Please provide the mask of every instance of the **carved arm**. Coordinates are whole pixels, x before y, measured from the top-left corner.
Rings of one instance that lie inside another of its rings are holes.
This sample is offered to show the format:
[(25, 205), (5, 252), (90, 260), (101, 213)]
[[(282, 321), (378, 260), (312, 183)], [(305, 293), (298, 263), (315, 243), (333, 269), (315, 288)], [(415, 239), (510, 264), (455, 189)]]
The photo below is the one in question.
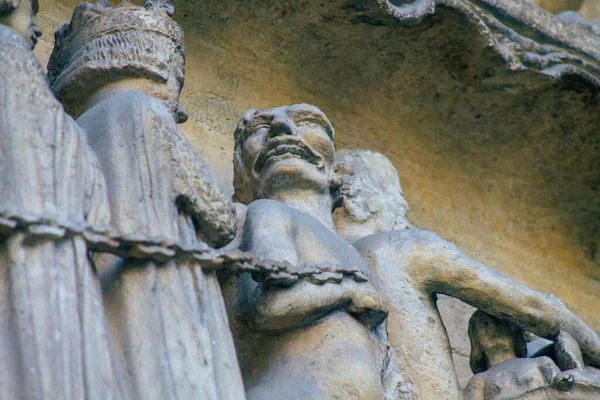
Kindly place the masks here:
[(419, 233), (422, 237), (415, 251), (411, 269), (414, 279), (419, 280), (430, 293), (442, 293), (459, 299), (490, 314), (513, 322), (525, 329), (540, 336), (553, 339), (561, 329), (572, 335), (579, 344), (588, 363), (596, 366), (600, 365), (600, 339), (597, 333), (589, 327), (574, 314), (558, 299), (552, 295), (540, 292), (513, 281), (498, 272), (471, 259), (452, 244), (431, 233)]
[(258, 331), (278, 331), (307, 325), (337, 309), (344, 309), (372, 327), (379, 325), (387, 315), (377, 290), (371, 283), (359, 283), (345, 277), (340, 283), (327, 283), (319, 285), (306, 281), (299, 282), (290, 287), (274, 287), (267, 285), (257, 285), (253, 294), (251, 304), (249, 309), (247, 322), (252, 329)]
[[(344, 309), (360, 318), (368, 325), (379, 325), (387, 315), (375, 286), (370, 282), (357, 282), (350, 278), (345, 278), (339, 283), (325, 283), (321, 285), (305, 281), (301, 281), (286, 287), (277, 285), (257, 283), (247, 274), (238, 277), (234, 290), (230, 287), (226, 288), (228, 302), (233, 309), (236, 318), (244, 321), (245, 325), (256, 331), (273, 331), (289, 329), (309, 324), (321, 317), (337, 309)], [(274, 203), (262, 203), (258, 201), (248, 207), (240, 243), (240, 249), (251, 253), (259, 258), (279, 260), (295, 264), (299, 263), (293, 236), (293, 223), (288, 215), (280, 212)], [(241, 207), (239, 217), (243, 217)]]

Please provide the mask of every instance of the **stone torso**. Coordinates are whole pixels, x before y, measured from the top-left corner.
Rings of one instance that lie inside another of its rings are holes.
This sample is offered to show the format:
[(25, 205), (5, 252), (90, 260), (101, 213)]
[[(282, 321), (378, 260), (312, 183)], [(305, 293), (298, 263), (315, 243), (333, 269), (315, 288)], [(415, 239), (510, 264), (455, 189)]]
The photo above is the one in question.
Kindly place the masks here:
[[(310, 296), (314, 301), (315, 310), (296, 327), (279, 329), (266, 318), (266, 323), (274, 329), (242, 338), (238, 337), (240, 360), (245, 377), (248, 398), (304, 398), (377, 399), (383, 396), (380, 379), (382, 364), (384, 335), (360, 321), (360, 315), (350, 315), (347, 309), (337, 303), (336, 291), (344, 291), (348, 302), (364, 302), (367, 313), (371, 303), (375, 309), (379, 306), (377, 287), (371, 282), (358, 285), (348, 282), (337, 284), (328, 283), (320, 286), (304, 281), (289, 288), (270, 288), (246, 281), (246, 296), (260, 296), (263, 303), (257, 307), (278, 312), (277, 307), (285, 308), (289, 301), (298, 305), (297, 297)], [(310, 262), (341, 265), (357, 267), (370, 276), (368, 267), (353, 247), (311, 216), (275, 201), (261, 200), (253, 202), (248, 208), (241, 249), (254, 251), (257, 257), (299, 264)], [(283, 326), (287, 322), (283, 311)]]
[(180, 235), (176, 224), (177, 218), (173, 184), (175, 180), (174, 169), (170, 162), (172, 150), (171, 139), (173, 131), (167, 122), (172, 118), (161, 102), (139, 91), (130, 91), (118, 94), (96, 105), (78, 119), (78, 123), (86, 129), (91, 144), (101, 161), (103, 170), (107, 176), (108, 194), (111, 203), (112, 225), (124, 233), (142, 233), (149, 236), (164, 236), (177, 240)]
[[(248, 206), (245, 229), (241, 245), (242, 249), (251, 247), (257, 257), (267, 257), (280, 261), (287, 261), (296, 265), (309, 262), (316, 263), (326, 263), (335, 265), (356, 267), (367, 275), (372, 276), (369, 267), (355, 248), (345, 240), (336, 234), (332, 228), (328, 228), (315, 218), (280, 202), (271, 200), (257, 200)], [(264, 241), (272, 244), (265, 247)], [(272, 246), (275, 240), (279, 246)]]

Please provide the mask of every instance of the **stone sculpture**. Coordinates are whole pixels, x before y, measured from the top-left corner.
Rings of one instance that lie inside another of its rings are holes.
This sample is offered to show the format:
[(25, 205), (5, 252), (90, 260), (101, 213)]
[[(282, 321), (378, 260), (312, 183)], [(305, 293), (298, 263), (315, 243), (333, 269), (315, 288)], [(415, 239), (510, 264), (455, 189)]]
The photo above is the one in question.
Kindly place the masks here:
[(368, 267), (354, 248), (334, 232), (331, 214), (339, 184), (334, 173), (334, 130), (325, 115), (316, 107), (303, 104), (265, 110), (249, 110), (239, 123), (235, 133), (235, 186), (237, 199), (248, 204), (239, 243), (240, 248), (262, 258), (300, 264), (307, 263), (352, 266), (359, 269), (371, 279), (367, 282), (358, 282), (346, 277), (319, 285), (306, 281), (301, 281), (290, 286), (255, 283), (248, 274), (226, 280), (224, 288), (248, 399), (287, 398), (345, 398), (378, 399), (383, 397), (388, 385), (389, 359), (385, 330), (381, 324), (387, 315), (376, 282), (372, 278)]
[(0, 5), (0, 25), (9, 27), (21, 35), (23, 39), (27, 42), (31, 49), (33, 49), (42, 33), (37, 21), (37, 15), (39, 11), (39, 0), (19, 1), (13, 1), (5, 0)]
[[(113, 8), (106, 0), (78, 5), (70, 23), (59, 30), (49, 66), (51, 86), (77, 124), (64, 111), (47, 86), (42, 70), (30, 52), (40, 33), (35, 19), (37, 0), (0, 0), (0, 238), (0, 359), (6, 367), (0, 377), (0, 398), (186, 398), (219, 399), (321, 398), (400, 399), (600, 399), (600, 341), (597, 335), (555, 298), (520, 285), (474, 261), (435, 234), (412, 228), (405, 218), (408, 208), (394, 167), (382, 154), (365, 151), (334, 151), (332, 124), (318, 108), (305, 104), (247, 112), (235, 129), (235, 196), (239, 201), (236, 221), (233, 204), (223, 196), (213, 175), (176, 126), (188, 117), (179, 99), (184, 79), (184, 42), (182, 29), (169, 18), (175, 10), (169, 0), (148, 0), (142, 8), (126, 0)], [(483, 12), (474, 2), (441, 2), (448, 10), (463, 10), (490, 38), (500, 32), (503, 40), (489, 42), (494, 50), (507, 43), (512, 50), (502, 53), (504, 61), (554, 77), (583, 77), (597, 87), (595, 66), (566, 54), (550, 58), (549, 48), (542, 48)], [(448, 339), (436, 305), (437, 294), (447, 294), (479, 308), (469, 325), (475, 376), (464, 391), (457, 385)], [(360, 23), (417, 23), (436, 6), (431, 0), (418, 0), (401, 5), (380, 0), (381, 11), (366, 4), (354, 10)], [(554, 340), (547, 353), (525, 358), (523, 329)], [(578, 27), (566, 27), (560, 32), (541, 32), (541, 38), (563, 44)], [(573, 43), (574, 53), (597, 54), (589, 43)], [(230, 328), (215, 270), (219, 270), (231, 324)], [(488, 4), (486, 10), (505, 10), (514, 19), (508, 7)], [(531, 21), (544, 21), (536, 13)], [(235, 338), (241, 369), (234, 350)]]
[(489, 315), (481, 311), (475, 311), (469, 322), (469, 336), (471, 343), (471, 368), (476, 375), (470, 380), (465, 390), (465, 399), (482, 400), (495, 400), (515, 398), (531, 391), (548, 386), (552, 383), (554, 377), (559, 374), (560, 370), (550, 357), (526, 358), (527, 349), (522, 330), (518, 326)]
[[(182, 29), (168, 17), (173, 11), (169, 2), (149, 1), (143, 8), (125, 2), (112, 9), (108, 3), (82, 3), (75, 9), (71, 22), (56, 33), (56, 45), (49, 64), (49, 72), (52, 88), (70, 111), (78, 116), (77, 123), (86, 130), (92, 147), (97, 154), (108, 183), (108, 198), (112, 214), (111, 225), (122, 233), (147, 238), (159, 236), (168, 241), (190, 246), (202, 242), (218, 247), (228, 243), (235, 233), (234, 209), (231, 202), (223, 197), (216, 181), (202, 160), (183, 136), (176, 123), (184, 119), (181, 106), (178, 101), (184, 78), (184, 41)], [(104, 256), (99, 262), (109, 323), (120, 344), (132, 383), (134, 398), (146, 399), (159, 398), (242, 399), (243, 387), (220, 289), (214, 273), (204, 273), (198, 261), (171, 259), (165, 262)]]
[[(484, 313), (476, 310), (469, 322), (469, 335), (471, 343), (471, 367), (476, 375), (469, 381), (464, 393), (465, 400), (475, 399), (529, 399), (536, 400), (559, 399), (600, 399), (600, 376), (598, 369), (584, 366), (582, 355), (578, 344), (570, 334), (561, 331), (554, 339), (555, 343), (526, 359), (526, 347), (523, 338), (523, 331), (515, 325)], [(554, 359), (540, 353), (548, 352)]]
[[(412, 385), (416, 398), (433, 399), (455, 399), (461, 397), (461, 390), (456, 380), (448, 338), (436, 306), (436, 294), (447, 294), (492, 314), (500, 315), (504, 318), (527, 330), (548, 338), (554, 338), (560, 327), (573, 335), (584, 350), (590, 363), (597, 365), (600, 346), (598, 335), (575, 316), (556, 298), (527, 288), (470, 259), (454, 246), (432, 233), (415, 229), (409, 229), (377, 233), (368, 229), (385, 225), (385, 221), (402, 219), (406, 210), (403, 206), (398, 217), (391, 216), (387, 207), (375, 207), (370, 214), (370, 219), (381, 219), (382, 222), (348, 219), (342, 223), (338, 218), (335, 225), (341, 227), (341, 234), (354, 234), (362, 227), (364, 237), (353, 244), (365, 258), (378, 278), (382, 294), (389, 311), (387, 331), (394, 356), (403, 375)], [(376, 188), (384, 163), (361, 162), (355, 167), (358, 151), (351, 151), (342, 155), (340, 171), (353, 171), (354, 176), (343, 177), (350, 184), (357, 181), (362, 183), (363, 188)], [(398, 187), (395, 191), (396, 202), (403, 203), (402, 194)], [(353, 220), (360, 227), (348, 229)], [(376, 171), (368, 169), (369, 165), (377, 165)], [(361, 195), (366, 196), (369, 191), (364, 189)], [(394, 169), (390, 162), (387, 167)]]
[[(585, 364), (579, 345), (572, 336), (565, 332), (561, 331), (554, 339), (554, 343), (545, 350), (551, 349), (548, 355), (552, 357), (562, 372), (558, 373), (554, 378), (550, 389), (542, 391), (538, 391), (535, 395), (540, 397), (530, 397), (535, 399), (556, 398), (561, 398), (568, 395), (571, 398), (594, 399), (600, 399), (600, 369), (589, 366)], [(538, 353), (532, 355), (533, 358), (543, 354), (545, 349), (541, 349)]]
[(339, 173), (343, 182), (343, 204), (334, 211), (333, 217), (337, 233), (351, 243), (363, 237), (366, 231), (372, 233), (406, 229), (411, 227), (406, 218), (409, 207), (404, 198), (397, 172), (390, 161), (380, 153), (364, 150), (351, 150), (343, 149), (336, 152), (336, 160)]
[[(0, 399), (41, 398), (66, 399), (99, 398), (129, 398), (128, 391), (108, 329), (103, 308), (100, 284), (88, 255), (85, 241), (80, 233), (63, 237), (44, 227), (3, 224), (11, 228), (0, 232), (0, 356), (3, 367), (0, 376)], [(41, 33), (35, 17), (39, 5), (36, 0), (4, 1), (0, 2), (0, 149), (0, 202), (2, 210), (29, 220), (40, 218), (58, 220), (71, 225), (107, 223), (110, 219), (104, 178), (97, 160), (87, 143), (84, 133), (64, 111), (49, 89), (41, 66), (30, 51)]]

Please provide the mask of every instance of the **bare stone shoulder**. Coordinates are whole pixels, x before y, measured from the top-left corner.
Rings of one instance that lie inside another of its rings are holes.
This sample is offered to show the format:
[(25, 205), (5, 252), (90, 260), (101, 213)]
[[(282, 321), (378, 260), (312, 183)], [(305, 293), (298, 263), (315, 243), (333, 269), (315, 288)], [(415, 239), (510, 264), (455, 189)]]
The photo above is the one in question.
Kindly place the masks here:
[(254, 201), (247, 206), (245, 221), (254, 229), (260, 229), (267, 226), (271, 229), (275, 229), (279, 231), (284, 231), (293, 217), (294, 210), (290, 207), (278, 201), (267, 199), (261, 199)]
[(279, 201), (268, 199), (260, 199), (254, 201), (247, 206), (247, 210), (246, 212), (247, 216), (251, 214), (256, 215), (270, 214), (275, 217), (276, 216), (281, 216), (290, 215), (292, 210), (290, 207)]

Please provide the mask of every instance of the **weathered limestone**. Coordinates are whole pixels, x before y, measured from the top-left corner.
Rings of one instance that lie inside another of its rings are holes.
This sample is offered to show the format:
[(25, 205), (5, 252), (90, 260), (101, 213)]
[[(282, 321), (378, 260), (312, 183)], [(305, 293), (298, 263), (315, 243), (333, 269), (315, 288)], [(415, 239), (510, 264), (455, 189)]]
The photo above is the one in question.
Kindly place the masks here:
[[(480, 261), (531, 287), (557, 295), (590, 325), (600, 330), (596, 309), (599, 273), (595, 248), (600, 245), (597, 226), (596, 154), (598, 115), (593, 86), (574, 77), (550, 77), (534, 67), (518, 68), (497, 56), (498, 34), (490, 34), (464, 7), (441, 4), (418, 25), (405, 26), (399, 18), (384, 18), (389, 9), (401, 16), (409, 7), (390, 8), (378, 1), (302, 1), (286, 5), (274, 0), (245, 3), (230, 0), (180, 1), (175, 19), (187, 31), (186, 88), (182, 96), (191, 117), (181, 128), (217, 176), (228, 194), (233, 193), (230, 155), (234, 147), (231, 133), (240, 113), (252, 106), (268, 107), (302, 101), (320, 105), (338, 129), (337, 148), (366, 148), (384, 153), (401, 172), (404, 190), (411, 204), (410, 224), (438, 233)], [(538, 44), (550, 45), (565, 63), (578, 59), (597, 64), (599, 59), (587, 56), (571, 44), (577, 36), (596, 43), (597, 35), (587, 29), (566, 28), (564, 23), (537, 9), (544, 18), (525, 21), (522, 15), (535, 9), (517, 2), (487, 3), (458, 1), (478, 9), (480, 17), (503, 20), (509, 31)], [(40, 23), (50, 33), (68, 19), (79, 0), (45, 0)], [(39, 53), (52, 46), (52, 34), (40, 37)], [(555, 42), (545, 31), (564, 31), (563, 40)], [(512, 4), (512, 17), (504, 20), (506, 4)], [(510, 49), (510, 41), (503, 37), (500, 44)], [(370, 18), (382, 5), (386, 11)]]
[[(112, 214), (111, 224), (122, 233), (150, 238), (156, 236), (184, 245), (194, 245), (199, 241), (219, 247), (231, 241), (236, 230), (232, 203), (222, 196), (217, 182), (202, 160), (186, 141), (176, 124), (184, 115), (178, 101), (184, 78), (184, 50), (183, 31), (168, 17), (173, 10), (169, 2), (152, 1), (142, 8), (125, 2), (113, 9), (108, 3), (83, 3), (76, 8), (71, 22), (56, 33), (57, 43), (49, 67), (52, 88), (71, 111), (78, 116), (77, 122), (86, 132), (107, 178), (108, 197)], [(122, 259), (108, 255), (99, 262), (109, 323), (120, 344), (132, 384), (134, 398), (144, 399), (187, 398), (218, 399), (243, 399), (243, 387), (220, 290), (214, 273), (204, 273), (199, 262), (173, 259), (159, 263), (146, 259)]]
[[(129, 397), (123, 369), (117, 362), (119, 358), (107, 326), (100, 285), (81, 235), (56, 238), (51, 230), (38, 232), (36, 237), (29, 236), (30, 230), (16, 227), (0, 234), (0, 359), (3, 367), (0, 376), (0, 399), (52, 398), (57, 399), (106, 398), (117, 399)], [(29, 219), (48, 218), (75, 224), (81, 223), (104, 224), (110, 219), (104, 178), (97, 160), (89, 147), (84, 133), (64, 111), (49, 89), (41, 66), (30, 51), (40, 33), (35, 17), (37, 1), (0, 1), (0, 209)]]
[[(597, 36), (585, 28), (571, 27), (546, 13), (521, 2), (444, 2), (414, 27), (402, 24), (410, 1), (391, 8), (386, 1), (301, 1), (288, 6), (275, 1), (245, 3), (208, 0), (181, 4), (178, 22), (188, 31), (188, 78), (183, 96), (191, 116), (183, 131), (226, 185), (232, 185), (232, 170), (228, 161), (234, 144), (230, 134), (238, 117), (247, 107), (268, 107), (302, 101), (319, 105), (338, 129), (337, 148), (366, 148), (384, 153), (400, 171), (404, 190), (411, 207), (410, 224), (436, 233), (455, 244), (472, 257), (533, 288), (554, 294), (598, 331), (600, 327), (596, 309), (600, 274), (596, 249), (600, 244), (596, 178), (600, 173), (597, 162), (599, 114), (595, 85), (574, 75), (548, 76), (536, 64), (515, 62), (506, 53), (525, 58), (541, 50), (553, 64), (576, 65), (598, 65), (598, 57), (583, 53), (576, 41), (589, 41), (592, 49), (600, 48)], [(506, 29), (490, 31), (488, 21), (500, 21)], [(528, 43), (520, 49), (513, 42), (518, 39)], [(562, 32), (558, 41), (546, 32)], [(502, 10), (510, 6), (511, 18)]]
[(514, 325), (477, 311), (469, 322), (469, 336), (471, 340), (471, 367), (476, 374), (469, 382), (465, 390), (465, 400), (537, 399), (541, 400), (554, 399), (600, 399), (600, 370), (589, 367), (585, 367), (579, 346), (572, 336), (562, 330), (555, 338), (553, 360), (547, 356), (534, 354), (531, 358), (525, 358), (525, 344), (522, 331)]
[[(107, 189), (113, 228), (104, 230), (89, 216), (60, 224), (39, 215), (12, 215), (0, 210), (0, 229), (5, 237), (22, 233), (25, 244), (79, 240), (80, 247), (113, 253), (94, 257), (103, 282), (104, 315), (100, 300), (89, 314), (105, 339), (94, 354), (106, 361), (83, 370), (82, 377), (99, 370), (84, 389), (95, 395), (102, 379), (118, 374), (113, 397), (160, 397), (244, 398), (243, 388), (214, 270), (220, 269), (249, 397), (474, 398), (588, 399), (598, 397), (599, 336), (555, 298), (518, 284), (477, 263), (437, 235), (412, 228), (395, 169), (381, 154), (361, 151), (342, 151), (336, 176), (331, 124), (320, 110), (304, 105), (248, 112), (236, 130), (235, 198), (250, 205), (238, 205), (238, 237), (221, 252), (208, 248), (226, 245), (235, 231), (233, 207), (176, 125), (188, 117), (178, 100), (183, 81), (183, 34), (169, 18), (174, 9), (168, 1), (148, 1), (144, 8), (125, 2), (112, 9), (106, 1), (80, 6), (68, 26), (59, 31), (56, 50), (50, 66), (53, 88), (88, 132), (107, 179)], [(386, 150), (409, 179), (405, 187), (412, 201), (414, 225), (425, 227), (426, 214), (433, 213), (429, 226), (461, 244), (480, 243), (474, 257), (500, 266), (520, 280), (574, 299), (589, 325), (596, 325), (594, 283), (597, 241), (595, 135), (598, 79), (597, 28), (574, 14), (551, 15), (514, 1), (419, 0), (411, 2), (353, 0), (285, 2), (204, 1), (183, 6), (202, 15), (192, 25), (202, 86), (193, 103), (192, 124), (227, 130), (227, 120), (248, 104), (272, 104), (299, 98), (323, 104), (351, 141)], [(437, 298), (443, 292), (482, 309), (473, 318), (474, 352), (488, 358), (464, 393), (459, 384)], [(523, 357), (523, 328), (554, 340), (529, 360)], [(22, 6), (23, 18), (5, 18), (35, 43), (31, 7)], [(222, 140), (195, 142), (214, 162), (227, 147)], [(67, 174), (59, 183), (93, 180), (98, 171)], [(27, 389), (12, 374), (7, 388), (11, 395)], [(467, 234), (478, 218), (486, 222), (472, 241)], [(112, 348), (105, 319), (120, 345)], [(86, 159), (89, 149), (64, 151)], [(335, 214), (336, 233), (330, 210), (341, 203), (345, 206)], [(98, 285), (84, 292), (99, 301)], [(510, 204), (505, 214), (493, 208), (499, 204)], [(11, 81), (11, 94), (25, 80)], [(514, 229), (519, 223), (542, 231)], [(6, 346), (17, 358), (25, 352)], [(486, 177), (483, 167), (501, 176)], [(435, 173), (420, 181), (424, 169)], [(560, 282), (548, 278), (562, 271)]]
[(39, 4), (38, 0), (20, 1), (16, 1), (4, 0), (0, 5), (0, 24), (11, 28), (21, 35), (30, 46), (31, 50), (34, 48), (41, 33), (40, 27), (37, 21), (37, 15), (39, 11)]
[(351, 243), (365, 236), (365, 232), (374, 233), (411, 228), (406, 219), (408, 205), (404, 198), (397, 172), (389, 160), (380, 153), (362, 150), (341, 150), (336, 153), (336, 161), (343, 184), (342, 188), (343, 196), (342, 205), (334, 211), (333, 217), (337, 233)]

